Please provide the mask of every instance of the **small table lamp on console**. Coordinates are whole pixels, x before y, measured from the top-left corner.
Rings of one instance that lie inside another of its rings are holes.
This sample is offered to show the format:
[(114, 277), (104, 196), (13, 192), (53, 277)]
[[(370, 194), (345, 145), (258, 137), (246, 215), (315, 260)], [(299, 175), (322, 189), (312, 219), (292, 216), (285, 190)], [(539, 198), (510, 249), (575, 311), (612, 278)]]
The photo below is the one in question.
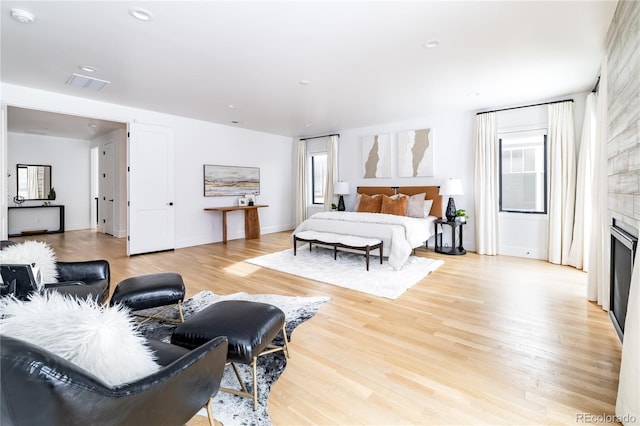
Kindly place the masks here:
[(444, 181), (439, 190), (439, 195), (449, 195), (448, 205), (446, 211), (446, 217), (449, 222), (455, 221), (456, 215), (456, 207), (453, 198), (454, 195), (463, 195), (462, 187), (460, 179), (455, 178), (451, 178), (445, 181)]
[(339, 211), (345, 211), (345, 206), (343, 196), (345, 195), (349, 195), (350, 193), (350, 188), (348, 183), (346, 182), (340, 181), (335, 184), (334, 190), (334, 194), (339, 195), (338, 210)]

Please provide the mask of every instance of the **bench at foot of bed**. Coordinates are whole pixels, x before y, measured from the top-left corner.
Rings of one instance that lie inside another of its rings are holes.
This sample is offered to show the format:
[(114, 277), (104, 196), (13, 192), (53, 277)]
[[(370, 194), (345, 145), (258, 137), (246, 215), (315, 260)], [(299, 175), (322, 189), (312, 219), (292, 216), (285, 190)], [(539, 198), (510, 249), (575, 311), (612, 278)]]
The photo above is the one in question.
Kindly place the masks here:
[(333, 247), (334, 253), (334, 261), (337, 257), (337, 248), (343, 248), (364, 251), (366, 260), (366, 270), (369, 271), (369, 259), (371, 250), (380, 249), (380, 265), (383, 261), (383, 243), (380, 239), (370, 238), (324, 232), (312, 231), (303, 231), (294, 235), (294, 257), (297, 253), (297, 241), (309, 242), (309, 247), (311, 251), (312, 244), (320, 244)]

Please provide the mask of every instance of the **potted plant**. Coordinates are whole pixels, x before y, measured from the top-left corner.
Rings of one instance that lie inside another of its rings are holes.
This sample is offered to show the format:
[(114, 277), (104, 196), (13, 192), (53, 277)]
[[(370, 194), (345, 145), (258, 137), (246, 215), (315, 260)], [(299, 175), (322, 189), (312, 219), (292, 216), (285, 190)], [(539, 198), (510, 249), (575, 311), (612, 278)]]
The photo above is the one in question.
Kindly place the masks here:
[(332, 211), (336, 211), (337, 209), (337, 205), (334, 203), (332, 203), (331, 207)]
[(54, 187), (51, 187), (47, 198), (50, 200), (55, 200), (56, 198), (56, 193)]
[(464, 209), (460, 209), (456, 210), (456, 219), (460, 221), (461, 222), (467, 222), (465, 221), (469, 218), (468, 217), (466, 214), (466, 210)]

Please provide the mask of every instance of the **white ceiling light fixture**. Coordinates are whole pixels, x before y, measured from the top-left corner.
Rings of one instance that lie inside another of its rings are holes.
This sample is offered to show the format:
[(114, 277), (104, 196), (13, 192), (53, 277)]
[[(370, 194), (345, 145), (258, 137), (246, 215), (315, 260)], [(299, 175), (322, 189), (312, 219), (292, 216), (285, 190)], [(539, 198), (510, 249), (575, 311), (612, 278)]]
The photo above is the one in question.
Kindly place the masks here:
[(236, 105), (234, 104), (229, 104), (226, 106), (230, 109), (232, 109), (236, 107)]
[(66, 85), (94, 90), (95, 91), (99, 91), (111, 82), (104, 80), (98, 79), (77, 74), (73, 73), (71, 77), (67, 80)]
[(129, 9), (129, 14), (134, 18), (143, 21), (151, 21), (153, 18), (153, 14), (149, 11), (145, 9), (138, 7), (133, 7)]
[(86, 65), (84, 66), (79, 66), (78, 68), (86, 72), (92, 72), (90, 73), (97, 72), (97, 68), (90, 66), (86, 66)]
[(427, 41), (426, 42), (422, 44), (423, 48), (430, 49), (437, 47), (440, 45), (440, 41), (436, 39), (431, 40)]
[(88, 126), (95, 129), (97, 126), (95, 123), (92, 123), (88, 124)]
[(21, 23), (30, 23), (34, 21), (36, 16), (32, 13), (22, 9), (13, 8), (15, 9), (11, 9), (10, 13), (12, 18), (17, 21)]

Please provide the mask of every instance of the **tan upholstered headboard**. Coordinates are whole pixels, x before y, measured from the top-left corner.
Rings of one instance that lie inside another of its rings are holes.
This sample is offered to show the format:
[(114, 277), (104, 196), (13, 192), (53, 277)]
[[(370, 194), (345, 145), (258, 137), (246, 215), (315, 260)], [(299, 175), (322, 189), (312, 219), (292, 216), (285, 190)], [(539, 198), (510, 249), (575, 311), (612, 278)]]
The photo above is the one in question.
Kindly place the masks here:
[[(442, 197), (439, 193), (439, 186), (403, 186), (397, 188), (397, 193), (401, 193), (407, 195), (414, 195), (422, 193), (426, 193), (425, 199), (432, 199), (433, 203), (430, 211), (430, 215), (438, 217), (441, 217), (443, 213), (442, 206)], [(384, 186), (386, 187), (361, 186), (356, 189), (358, 193), (369, 195), (382, 194), (389, 196), (393, 195), (396, 193), (392, 187)]]

